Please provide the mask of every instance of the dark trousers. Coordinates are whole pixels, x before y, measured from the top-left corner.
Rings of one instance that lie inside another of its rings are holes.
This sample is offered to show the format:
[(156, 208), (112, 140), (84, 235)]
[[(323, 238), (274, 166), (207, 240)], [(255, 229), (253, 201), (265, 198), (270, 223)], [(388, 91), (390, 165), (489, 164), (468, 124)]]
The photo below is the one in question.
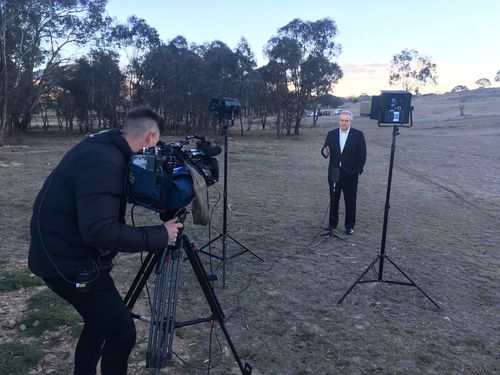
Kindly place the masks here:
[(101, 369), (102, 375), (127, 375), (128, 359), (136, 339), (135, 324), (118, 291), (115, 286), (108, 270), (101, 272), (97, 280), (93, 281), (88, 292), (78, 292), (74, 284), (70, 284), (60, 278), (48, 278), (44, 279), (49, 288), (72, 305), (83, 318), (84, 326), (75, 351), (75, 364), (74, 375), (95, 375), (97, 364), (101, 357)]
[(329, 181), (330, 193), (330, 205), (329, 226), (335, 228), (338, 223), (338, 216), (339, 204), (341, 193), (343, 193), (345, 208), (345, 223), (344, 221), (345, 228), (354, 228), (356, 216), (356, 203), (358, 180), (358, 175), (352, 175), (345, 172), (340, 169), (339, 181), (334, 184), (332, 181)]

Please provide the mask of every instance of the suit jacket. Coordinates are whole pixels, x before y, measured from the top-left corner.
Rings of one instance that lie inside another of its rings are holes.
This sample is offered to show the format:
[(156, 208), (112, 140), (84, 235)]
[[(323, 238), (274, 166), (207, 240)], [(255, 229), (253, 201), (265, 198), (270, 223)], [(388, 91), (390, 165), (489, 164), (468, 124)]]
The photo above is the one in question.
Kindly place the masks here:
[(342, 153), (340, 151), (339, 132), (338, 128), (333, 130), (328, 133), (323, 147), (321, 151), (324, 158), (323, 150), (327, 145), (330, 150), (328, 176), (330, 182), (332, 175), (332, 170), (339, 167), (341, 162), (340, 169), (344, 172), (351, 175), (358, 175), (362, 174), (366, 159), (366, 144), (363, 132), (357, 129), (351, 127)]

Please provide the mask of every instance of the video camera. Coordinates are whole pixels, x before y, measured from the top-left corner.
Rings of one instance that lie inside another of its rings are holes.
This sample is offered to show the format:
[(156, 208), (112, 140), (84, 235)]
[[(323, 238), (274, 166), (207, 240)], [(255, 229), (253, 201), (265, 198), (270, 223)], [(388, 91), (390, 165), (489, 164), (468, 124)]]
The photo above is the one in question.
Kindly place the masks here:
[[(189, 204), (194, 197), (196, 187), (193, 181), (197, 178), (193, 174), (201, 175), (207, 186), (213, 185), (219, 178), (219, 171), (218, 160), (214, 157), (221, 153), (221, 147), (206, 140), (205, 136), (196, 134), (185, 137), (185, 140), (170, 143), (166, 143), (160, 140), (155, 147), (145, 148), (139, 153), (133, 155), (128, 166), (128, 203), (136, 204), (160, 213), (179, 209)], [(193, 139), (197, 139), (196, 148), (192, 149), (187, 147)]]

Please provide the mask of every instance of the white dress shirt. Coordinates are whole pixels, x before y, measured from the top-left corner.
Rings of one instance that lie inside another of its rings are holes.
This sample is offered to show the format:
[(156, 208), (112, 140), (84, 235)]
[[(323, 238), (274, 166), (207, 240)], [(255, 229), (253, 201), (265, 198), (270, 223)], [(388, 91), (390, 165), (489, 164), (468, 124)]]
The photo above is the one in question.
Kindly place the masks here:
[(339, 130), (339, 136), (340, 150), (342, 154), (350, 129), (350, 126), (347, 130), (348, 131), (342, 132), (344, 131)]

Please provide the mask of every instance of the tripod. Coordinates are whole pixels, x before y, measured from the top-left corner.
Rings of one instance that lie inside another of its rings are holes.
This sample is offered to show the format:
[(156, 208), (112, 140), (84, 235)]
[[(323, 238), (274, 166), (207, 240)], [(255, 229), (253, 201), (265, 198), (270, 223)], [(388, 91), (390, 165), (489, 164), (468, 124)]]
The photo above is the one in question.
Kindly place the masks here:
[[(386, 234), (387, 230), (388, 217), (390, 206), (389, 204), (391, 187), (393, 166), (394, 162), (394, 157), (396, 145), (396, 137), (399, 133), (399, 128), (397, 125), (393, 125), (392, 141), (389, 172), (388, 179), (386, 198), (384, 214), (383, 229), (380, 254), (375, 257), (375, 258), (363, 272), (338, 302), (340, 305), (346, 297), (354, 288), (358, 283), (379, 282), (383, 282), (387, 283), (412, 286), (415, 287), (439, 309), (439, 305), (427, 294), (385, 253)], [(384, 260), (386, 260), (396, 268), (409, 282), (404, 282), (385, 280), (383, 278), (384, 264)], [(363, 280), (364, 276), (372, 269), (373, 269), (378, 260), (379, 266), (376, 280)]]
[[(169, 246), (162, 252), (149, 252), (146, 257), (124, 300), (134, 318), (150, 324), (148, 347), (146, 355), (146, 367), (156, 369), (156, 375), (160, 374), (160, 369), (166, 366), (168, 361), (172, 358), (172, 343), (175, 329), (186, 326), (205, 322), (214, 321), (218, 322), (228, 343), (234, 357), (243, 375), (251, 375), (252, 367), (247, 363), (243, 364), (236, 351), (225, 325), (225, 316), (199, 257), (187, 235), (180, 233), (175, 246)], [(182, 249), (186, 253), (195, 274), (211, 310), (211, 316), (178, 323), (175, 319), (181, 257)], [(155, 272), (154, 296), (152, 306), (152, 314), (150, 318), (133, 313), (133, 308), (138, 297), (153, 271)]]
[[(226, 270), (226, 264), (227, 260), (238, 256), (248, 252), (261, 261), (264, 262), (264, 260), (245, 246), (239, 241), (227, 233), (227, 212), (228, 208), (227, 201), (227, 187), (228, 143), (228, 129), (229, 125), (228, 122), (224, 123), (222, 113), (219, 116), (219, 125), (223, 128), (224, 142), (224, 171), (223, 194), (223, 225), (222, 232), (216, 237), (200, 248), (199, 251), (217, 259), (222, 260), (222, 272), (223, 288), (225, 288)], [(202, 250), (222, 238), (222, 256), (218, 256), (209, 252)], [(227, 240), (228, 238), (244, 249), (240, 252), (228, 257), (227, 250)], [(231, 126), (234, 124), (234, 111), (230, 114)]]

